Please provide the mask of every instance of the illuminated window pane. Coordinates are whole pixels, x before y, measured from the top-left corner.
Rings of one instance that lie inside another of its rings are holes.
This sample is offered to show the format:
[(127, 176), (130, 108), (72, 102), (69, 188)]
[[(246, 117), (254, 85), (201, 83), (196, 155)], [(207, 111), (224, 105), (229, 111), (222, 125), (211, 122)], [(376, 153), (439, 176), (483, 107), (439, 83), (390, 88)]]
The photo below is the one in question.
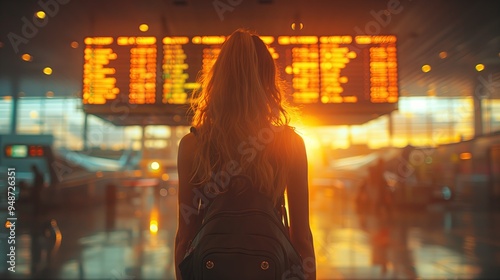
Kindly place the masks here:
[(2, 98), (0, 100), (0, 112), (2, 112), (0, 115), (0, 133), (3, 134), (8, 134), (10, 129), (11, 117), (12, 102), (10, 99)]
[(171, 129), (170, 128), (166, 126), (156, 125), (150, 125), (152, 126), (148, 126), (145, 128), (145, 132), (146, 138), (166, 138), (170, 137), (171, 133)]

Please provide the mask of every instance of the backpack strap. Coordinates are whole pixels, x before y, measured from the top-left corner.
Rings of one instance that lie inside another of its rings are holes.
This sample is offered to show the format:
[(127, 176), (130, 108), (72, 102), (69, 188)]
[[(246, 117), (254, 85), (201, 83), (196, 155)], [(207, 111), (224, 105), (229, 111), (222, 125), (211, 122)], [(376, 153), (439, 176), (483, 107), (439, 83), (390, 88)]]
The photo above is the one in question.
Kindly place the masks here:
[(284, 224), (288, 238), (290, 238), (289, 234), (290, 230), (289, 226), (288, 217), (287, 211), (284, 198), (284, 193), (279, 199), (279, 213), (281, 214), (281, 218)]

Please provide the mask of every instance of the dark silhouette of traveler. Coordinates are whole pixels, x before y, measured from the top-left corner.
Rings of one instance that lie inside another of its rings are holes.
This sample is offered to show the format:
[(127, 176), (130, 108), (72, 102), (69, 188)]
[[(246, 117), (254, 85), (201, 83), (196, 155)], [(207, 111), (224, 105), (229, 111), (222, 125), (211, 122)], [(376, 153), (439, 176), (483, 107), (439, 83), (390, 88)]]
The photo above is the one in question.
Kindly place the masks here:
[(384, 210), (386, 214), (390, 214), (391, 209), (391, 197), (384, 174), (386, 170), (384, 160), (381, 158), (379, 158), (375, 166), (371, 169), (372, 175), (372, 182), (375, 189), (375, 207), (376, 213), (381, 214)]
[(49, 184), (49, 188), (54, 188), (59, 182), (60, 184), (62, 179), (58, 174), (56, 166), (55, 167), (56, 160), (55, 156), (51, 147), (47, 146), (43, 147), (44, 152), (44, 156), (45, 156), (48, 168), (49, 176), (48, 182)]
[(387, 225), (381, 224), (372, 235), (372, 264), (380, 266), (382, 276), (386, 276), (388, 270), (389, 258), (388, 254), (390, 242), (390, 230)]
[(41, 195), (44, 185), (44, 176), (42, 172), (40, 171), (36, 165), (32, 165), (31, 167), (33, 174), (32, 197), (34, 214), (36, 215), (40, 213), (42, 209), (41, 208), (42, 205), (41, 200), (42, 200)]
[(106, 185), (105, 197), (106, 201), (106, 210), (105, 223), (106, 231), (110, 232), (111, 231), (115, 228), (116, 216), (117, 189), (115, 184), (114, 183), (110, 183)]
[(178, 199), (179, 207), (178, 226), (175, 243), (176, 278), (181, 279), (178, 265), (183, 259), (190, 242), (200, 227), (203, 215), (190, 209), (202, 209), (206, 202), (199, 198), (209, 182), (228, 180), (227, 176), (238, 175), (248, 175), (252, 180), (254, 186), (267, 195), (276, 203), (286, 190), (290, 225), (290, 240), (303, 259), (303, 268), (309, 279), (316, 279), (315, 258), (312, 235), (309, 223), (308, 168), (304, 141), (289, 124), (294, 111), (287, 103), (275, 63), (266, 45), (258, 36), (248, 31), (240, 29), (232, 33), (223, 44), (217, 59), (208, 74), (201, 78), (202, 89), (195, 93), (192, 104), (194, 113), (191, 132), (181, 139), (178, 152), (178, 166), (179, 184)]
[(370, 201), (369, 200), (369, 191), (370, 177), (368, 176), (360, 182), (357, 194), (356, 195), (355, 201), (356, 205), (356, 209), (359, 211), (363, 211), (368, 210), (367, 207)]
[(31, 225), (31, 229), (30, 233), (31, 237), (31, 272), (34, 277), (38, 272), (41, 259), (41, 254), (42, 250), (40, 246), (41, 226), (40, 228), (41, 219), (41, 215), (43, 211), (42, 206), (42, 200), (41, 196), (44, 185), (44, 174), (40, 171), (36, 165), (32, 165), (31, 167), (33, 174), (32, 194), (33, 212), (33, 216), (32, 216), (34, 220)]

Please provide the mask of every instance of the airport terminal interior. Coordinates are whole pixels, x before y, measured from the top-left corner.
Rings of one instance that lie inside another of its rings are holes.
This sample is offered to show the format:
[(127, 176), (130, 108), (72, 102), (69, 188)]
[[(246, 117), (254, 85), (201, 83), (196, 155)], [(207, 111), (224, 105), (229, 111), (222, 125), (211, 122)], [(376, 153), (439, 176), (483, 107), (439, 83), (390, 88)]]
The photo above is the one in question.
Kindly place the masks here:
[[(495, 1), (435, 0), (143, 0), (57, 0), (1, 1), (0, 6), (0, 215), (0, 279), (175, 279), (174, 244), (178, 220), (178, 191), (177, 152), (180, 139), (191, 131), (190, 97), (201, 87), (198, 78), (210, 69), (226, 38), (238, 27), (254, 31), (265, 42), (279, 70), (289, 102), (300, 112), (290, 123), (304, 140), (308, 156), (310, 219), (315, 249), (317, 279), (496, 279), (500, 278), (500, 55), (500, 9)], [(377, 187), (373, 178), (381, 175), (384, 187)]]

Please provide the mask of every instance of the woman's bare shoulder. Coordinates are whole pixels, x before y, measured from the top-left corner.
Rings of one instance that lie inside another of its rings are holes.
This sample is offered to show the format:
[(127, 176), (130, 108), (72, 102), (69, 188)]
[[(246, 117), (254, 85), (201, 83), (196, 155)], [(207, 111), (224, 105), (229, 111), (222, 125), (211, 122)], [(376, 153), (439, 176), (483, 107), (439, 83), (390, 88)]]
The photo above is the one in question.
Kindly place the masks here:
[(196, 135), (192, 132), (190, 132), (182, 137), (180, 141), (180, 145), (188, 145), (186, 146), (192, 145), (196, 145)]
[(301, 145), (303, 143), (303, 139), (299, 132), (297, 132), (296, 128), (291, 126), (285, 126), (281, 129), (280, 129), (282, 136), (286, 142), (287, 143), (291, 144), (293, 146), (297, 145)]
[(179, 156), (185, 156), (194, 154), (195, 149), (197, 145), (197, 141), (196, 137), (194, 133), (191, 132), (182, 137), (179, 143)]

